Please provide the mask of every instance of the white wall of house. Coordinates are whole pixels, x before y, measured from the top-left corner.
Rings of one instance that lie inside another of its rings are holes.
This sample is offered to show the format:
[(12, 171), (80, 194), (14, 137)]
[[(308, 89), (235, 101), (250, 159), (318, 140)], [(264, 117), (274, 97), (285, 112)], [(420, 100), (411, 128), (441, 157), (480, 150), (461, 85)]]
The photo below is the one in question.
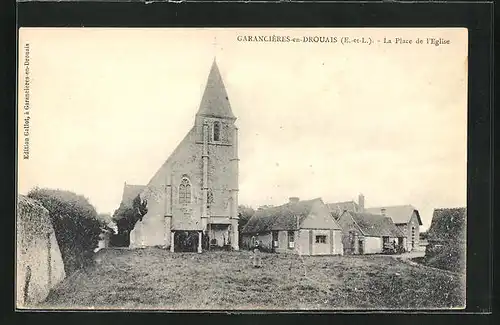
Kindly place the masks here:
[(381, 253), (382, 251), (383, 243), (383, 239), (380, 237), (364, 237), (364, 254), (372, 254)]
[(340, 230), (334, 230), (333, 233), (333, 254), (336, 255), (343, 255), (344, 252), (342, 240), (342, 231)]
[[(330, 255), (331, 253), (332, 239), (330, 236), (330, 230), (328, 229), (314, 229), (316, 230), (312, 230), (312, 244), (311, 255)], [(317, 244), (316, 239), (321, 236), (325, 236), (327, 238), (326, 239), (325, 243), (318, 243)]]
[[(300, 229), (300, 231), (296, 232), (295, 248), (294, 253), (299, 253), (302, 255), (339, 255), (343, 254), (342, 235), (341, 230), (321, 229)], [(320, 242), (316, 243), (316, 236), (325, 236), (325, 243)]]
[[(294, 235), (293, 247), (290, 247), (289, 242), (289, 231), (282, 230), (277, 232), (278, 245), (273, 249), (278, 253), (288, 253), (304, 255), (339, 255), (343, 254), (342, 235), (341, 230), (319, 229), (300, 229), (291, 231)], [(256, 240), (260, 240), (264, 248), (271, 250), (273, 246), (272, 236), (272, 232), (266, 232), (268, 233), (258, 235), (254, 234), (243, 234), (242, 239), (242, 245), (248, 248), (252, 246), (251, 239), (254, 236)], [(322, 236), (320, 235), (326, 236), (326, 243), (316, 243), (316, 236)], [(312, 246), (310, 243), (310, 232), (312, 232)], [(333, 237), (330, 235), (333, 231)]]
[[(418, 222), (418, 218), (415, 212), (412, 215), (412, 216), (408, 225), (408, 232), (407, 236), (408, 240), (407, 246), (410, 250), (419, 248), (420, 241), (419, 240), (420, 233), (419, 229), (420, 227)], [(414, 242), (414, 246), (412, 246), (412, 241)], [(413, 233), (412, 231), (412, 226), (414, 229)]]
[(302, 255), (309, 255), (309, 230), (307, 229), (300, 229), (298, 232), (298, 237), (296, 240), (296, 252), (301, 254)]

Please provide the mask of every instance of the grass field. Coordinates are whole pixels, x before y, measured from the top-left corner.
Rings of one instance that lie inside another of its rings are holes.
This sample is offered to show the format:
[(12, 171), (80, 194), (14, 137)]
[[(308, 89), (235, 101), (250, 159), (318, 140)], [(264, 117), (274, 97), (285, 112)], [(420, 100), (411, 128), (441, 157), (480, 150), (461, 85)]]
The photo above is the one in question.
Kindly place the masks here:
[(259, 269), (252, 268), (251, 255), (248, 251), (234, 252), (174, 253), (157, 248), (133, 250), (102, 250), (97, 255), (98, 263), (89, 269), (75, 273), (66, 279), (52, 291), (46, 301), (39, 308), (65, 308), (188, 309), (354, 309), (361, 308), (374, 309), (455, 308), (464, 306), (464, 277), (421, 266), (413, 266), (389, 256), (341, 256), (303, 257), (281, 254), (262, 254), (263, 267)]

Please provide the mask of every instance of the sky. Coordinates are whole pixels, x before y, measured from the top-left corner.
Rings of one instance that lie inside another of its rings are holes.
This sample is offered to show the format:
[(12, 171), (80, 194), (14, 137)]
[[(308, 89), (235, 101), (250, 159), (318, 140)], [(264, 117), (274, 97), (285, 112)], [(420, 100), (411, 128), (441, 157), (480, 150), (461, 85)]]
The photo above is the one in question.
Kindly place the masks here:
[[(24, 76), (24, 44), (29, 43), (30, 111), (30, 157), (26, 161), (22, 156), (24, 112), (23, 107), (23, 89), (19, 89), (19, 137), (18, 192), (25, 195), (33, 186), (66, 189), (86, 196), (100, 213), (112, 213), (119, 205), (124, 184), (146, 184), (193, 125), (212, 62), (216, 58), (239, 130), (240, 182), (239, 203), (256, 207), (266, 204), (280, 205), (287, 202), (290, 195), (306, 199), (321, 197), (325, 203), (357, 199), (359, 192), (364, 194), (366, 207), (411, 204), (419, 209), (425, 229), (430, 225), (433, 208), (466, 206), (466, 169), (467, 33), (464, 29), (127, 29), (54, 28), (50, 29), (20, 29), (20, 83)], [(357, 37), (371, 38), (374, 44), (251, 42), (238, 41), (238, 35)], [(424, 39), (424, 44), (386, 44), (383, 38), (390, 39)], [(438, 46), (425, 44), (427, 37), (448, 39), (451, 43)]]

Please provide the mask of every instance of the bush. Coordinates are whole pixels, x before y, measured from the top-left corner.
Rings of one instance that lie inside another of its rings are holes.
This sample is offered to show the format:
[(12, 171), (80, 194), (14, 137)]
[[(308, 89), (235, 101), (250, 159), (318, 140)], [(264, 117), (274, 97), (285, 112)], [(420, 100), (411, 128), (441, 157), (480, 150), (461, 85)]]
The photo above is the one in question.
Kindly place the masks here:
[(437, 268), (443, 269), (454, 272), (459, 273), (465, 273), (466, 255), (465, 244), (460, 242), (451, 241), (442, 244), (442, 247), (434, 244), (429, 244), (426, 248), (426, 253), (423, 262), (427, 265)]
[(28, 197), (39, 201), (48, 210), (56, 236), (57, 241), (62, 255), (66, 273), (70, 274), (79, 269), (89, 265), (92, 261), (93, 251), (97, 247), (102, 224), (99, 222), (97, 213), (95, 209), (86, 198), (69, 191), (49, 189), (34, 188), (28, 193)]

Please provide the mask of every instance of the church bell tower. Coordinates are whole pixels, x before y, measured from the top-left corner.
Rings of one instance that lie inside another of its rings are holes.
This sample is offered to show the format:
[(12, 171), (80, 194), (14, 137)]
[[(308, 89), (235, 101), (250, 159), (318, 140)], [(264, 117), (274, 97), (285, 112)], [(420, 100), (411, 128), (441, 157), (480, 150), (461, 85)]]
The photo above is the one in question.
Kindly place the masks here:
[(238, 142), (238, 130), (235, 124), (236, 118), (232, 111), (227, 93), (217, 64), (214, 58), (195, 122), (198, 140), (201, 144), (202, 170), (202, 205), (201, 220), (204, 233), (210, 232), (210, 226), (222, 218), (228, 218), (230, 226), (228, 228), (229, 241), (233, 249), (239, 249), (238, 228), (238, 175), (239, 171)]

